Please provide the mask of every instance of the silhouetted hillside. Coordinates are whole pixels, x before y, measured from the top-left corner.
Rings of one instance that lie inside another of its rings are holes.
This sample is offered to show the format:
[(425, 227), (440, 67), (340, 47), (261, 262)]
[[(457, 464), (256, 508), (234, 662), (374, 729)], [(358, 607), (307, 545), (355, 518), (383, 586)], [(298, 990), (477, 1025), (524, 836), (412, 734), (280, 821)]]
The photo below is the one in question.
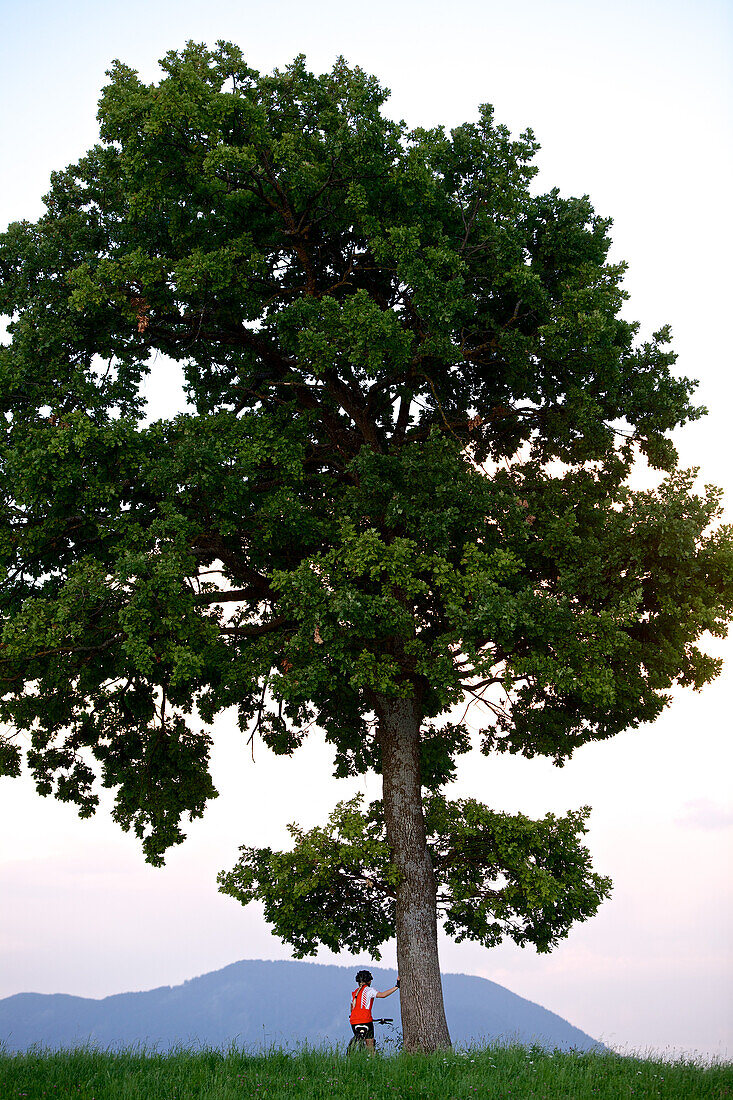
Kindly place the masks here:
[[(90, 1041), (106, 1048), (140, 1043), (165, 1050), (175, 1045), (241, 1046), (252, 1048), (345, 1042), (350, 1036), (348, 1009), (354, 976), (354, 968), (300, 962), (244, 960), (173, 987), (167, 986), (145, 992), (123, 993), (98, 1000), (58, 994), (51, 995), (23, 993), (0, 1000), (0, 1039), (9, 1051), (24, 1050), (35, 1044), (53, 1047), (78, 1045)], [(539, 1044), (549, 1048), (595, 1049), (601, 1045), (557, 1015), (485, 979), (458, 974), (446, 974), (443, 978), (446, 1011), (453, 1042), (458, 1046), (499, 1039)], [(399, 1026), (399, 993), (378, 1003), (379, 1015), (391, 1016)], [(373, 968), (375, 989), (385, 989), (394, 984), (395, 971)]]

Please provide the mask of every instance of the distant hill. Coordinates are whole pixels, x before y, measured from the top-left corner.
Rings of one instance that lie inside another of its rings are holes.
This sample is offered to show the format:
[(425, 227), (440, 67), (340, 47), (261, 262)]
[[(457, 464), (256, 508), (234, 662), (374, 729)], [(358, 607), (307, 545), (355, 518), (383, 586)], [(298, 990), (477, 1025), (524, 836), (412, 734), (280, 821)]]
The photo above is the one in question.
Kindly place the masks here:
[[(226, 1047), (231, 1044), (252, 1049), (274, 1046), (293, 1047), (303, 1042), (314, 1045), (344, 1043), (350, 1036), (347, 1007), (354, 982), (354, 968), (300, 962), (244, 960), (176, 986), (114, 995), (98, 1000), (59, 994), (23, 993), (0, 1000), (0, 1043), (9, 1051), (22, 1051), (35, 1044), (56, 1048), (91, 1042), (105, 1048), (143, 1044), (164, 1051), (176, 1045)], [(459, 974), (443, 975), (445, 1006), (452, 1039), (456, 1046), (474, 1045), (487, 1040), (504, 1040), (555, 1048), (598, 1049), (602, 1046), (560, 1017), (486, 979)], [(387, 989), (395, 983), (395, 971), (373, 968), (375, 989)], [(393, 1017), (399, 1027), (399, 994), (379, 1002), (380, 1014)], [(387, 1028), (377, 1029), (384, 1040), (390, 1034)]]

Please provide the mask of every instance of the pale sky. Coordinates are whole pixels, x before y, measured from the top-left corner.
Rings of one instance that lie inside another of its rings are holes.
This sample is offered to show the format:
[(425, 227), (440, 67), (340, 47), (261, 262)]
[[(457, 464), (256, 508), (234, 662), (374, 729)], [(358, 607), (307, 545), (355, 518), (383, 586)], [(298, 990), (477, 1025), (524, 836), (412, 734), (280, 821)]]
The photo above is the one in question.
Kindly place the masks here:
[[(614, 258), (629, 261), (627, 314), (641, 321), (644, 336), (670, 322), (681, 373), (701, 380), (698, 398), (711, 412), (676, 438), (684, 464), (701, 467), (701, 480), (724, 486), (729, 517), (733, 517), (731, 310), (731, 76), (733, 15), (725, 2), (493, 0), (335, 2), (143, 0), (0, 0), (0, 229), (13, 220), (39, 217), (50, 172), (77, 159), (96, 139), (96, 102), (111, 60), (117, 57), (156, 80), (158, 57), (187, 41), (234, 40), (261, 72), (285, 64), (302, 51), (315, 71), (329, 68), (338, 54), (374, 73), (393, 91), (387, 110), (412, 125), (451, 125), (474, 118), (478, 104), (488, 101), (515, 133), (531, 125), (541, 145), (539, 187), (590, 196), (598, 213), (614, 218)], [(597, 870), (614, 878), (615, 891), (596, 918), (578, 927), (549, 957), (508, 945), (490, 952), (476, 945), (441, 943), (443, 970), (483, 975), (540, 1004), (618, 1049), (733, 1056), (733, 827), (731, 721), (733, 698), (733, 642), (707, 647), (727, 659), (724, 675), (700, 694), (681, 692), (656, 724), (580, 750), (562, 771), (542, 761), (464, 756), (454, 794), (478, 797), (494, 808), (535, 814), (593, 805), (588, 839)], [(274, 758), (260, 745), (254, 765), (232, 720), (218, 722), (213, 776), (221, 794), (160, 871), (144, 865), (137, 843), (111, 822), (106, 807), (91, 821), (79, 821), (71, 807), (38, 798), (28, 780), (0, 780), (0, 997), (27, 990), (95, 996), (176, 983), (243, 958), (288, 958), (288, 949), (270, 935), (259, 912), (218, 895), (214, 875), (235, 862), (238, 845), (286, 844), (285, 823), (317, 824), (342, 799), (359, 790), (378, 798), (377, 780), (333, 781), (328, 751), (316, 735), (290, 760)], [(151, 414), (165, 416), (168, 379), (158, 376), (151, 385)], [(394, 966), (394, 946), (389, 944), (383, 961)], [(342, 954), (342, 963), (369, 961)]]

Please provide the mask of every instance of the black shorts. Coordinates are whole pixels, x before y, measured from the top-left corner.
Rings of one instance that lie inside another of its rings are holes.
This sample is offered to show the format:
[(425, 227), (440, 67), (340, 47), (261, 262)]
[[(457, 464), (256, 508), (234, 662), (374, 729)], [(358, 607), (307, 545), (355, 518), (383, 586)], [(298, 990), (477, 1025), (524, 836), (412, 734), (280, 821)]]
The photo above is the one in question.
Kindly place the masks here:
[[(352, 1030), (355, 1036), (358, 1034), (365, 1038), (374, 1039), (374, 1025), (373, 1020), (367, 1023), (357, 1024), (356, 1025), (352, 1024)], [(359, 1031), (357, 1034), (357, 1027)]]

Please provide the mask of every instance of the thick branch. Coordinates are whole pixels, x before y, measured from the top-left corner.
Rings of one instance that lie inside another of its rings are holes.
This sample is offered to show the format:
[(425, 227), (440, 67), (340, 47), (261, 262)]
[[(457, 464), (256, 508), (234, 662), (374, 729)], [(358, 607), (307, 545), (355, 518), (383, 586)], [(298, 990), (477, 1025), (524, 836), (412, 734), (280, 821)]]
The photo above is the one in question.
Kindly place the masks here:
[(195, 603), (200, 604), (216, 604), (228, 602), (238, 602), (253, 598), (261, 598), (260, 590), (253, 587), (233, 590), (221, 590), (210, 592), (202, 593), (196, 596)]
[(294, 622), (283, 617), (279, 617), (266, 623), (238, 626), (221, 626), (219, 629), (221, 634), (230, 635), (236, 637), (255, 637), (275, 632), (288, 627), (294, 628), (296, 624)]

